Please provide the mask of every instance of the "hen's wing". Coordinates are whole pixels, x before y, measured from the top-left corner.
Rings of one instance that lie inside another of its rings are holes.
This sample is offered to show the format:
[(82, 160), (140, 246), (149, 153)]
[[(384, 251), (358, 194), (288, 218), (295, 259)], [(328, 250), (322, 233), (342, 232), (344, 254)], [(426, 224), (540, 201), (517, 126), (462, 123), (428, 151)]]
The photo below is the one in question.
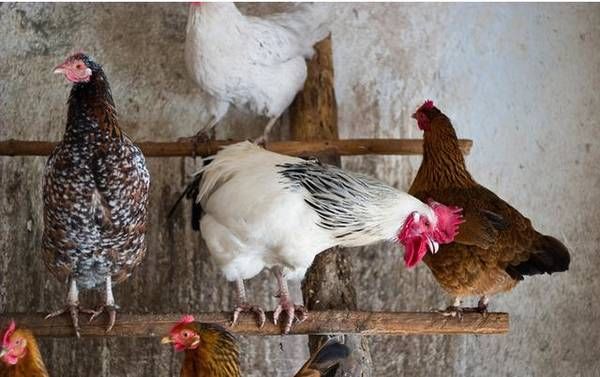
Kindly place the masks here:
[(495, 264), (504, 269), (515, 279), (523, 279), (523, 275), (529, 275), (562, 271), (567, 270), (570, 260), (569, 253), (565, 246), (554, 238), (540, 234), (533, 227), (530, 220), (498, 196), (483, 186), (479, 185), (471, 188), (456, 188), (426, 192), (414, 193), (418, 197), (432, 198), (448, 205), (454, 205), (462, 207), (465, 222), (460, 225), (459, 233), (455, 239), (456, 245), (474, 246), (468, 250), (487, 265)]
[(509, 212), (513, 209), (493, 193), (482, 186), (474, 188), (454, 188), (424, 192), (411, 192), (413, 195), (422, 200), (432, 199), (448, 205), (454, 205), (463, 208), (463, 217), (464, 221), (459, 228), (459, 232), (454, 241), (456, 243), (475, 246), (483, 249), (487, 249), (498, 241), (499, 232), (507, 229), (511, 226)]
[(251, 17), (246, 18), (249, 30), (245, 35), (251, 62), (258, 65), (270, 65), (279, 64), (298, 57), (310, 58), (313, 53), (313, 45), (326, 36), (328, 32), (329, 10), (326, 6), (302, 5), (300, 9), (292, 12), (280, 13), (261, 18)]

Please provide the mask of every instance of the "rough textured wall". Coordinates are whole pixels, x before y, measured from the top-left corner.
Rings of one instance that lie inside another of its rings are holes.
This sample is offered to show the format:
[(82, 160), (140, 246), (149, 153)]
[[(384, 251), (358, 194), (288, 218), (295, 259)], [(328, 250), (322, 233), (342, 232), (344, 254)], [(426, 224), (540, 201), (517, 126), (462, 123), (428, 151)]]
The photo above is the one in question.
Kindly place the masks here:
[[(341, 137), (421, 137), (409, 115), (426, 98), (432, 98), (451, 117), (460, 136), (476, 140), (467, 164), (477, 179), (522, 210), (542, 231), (557, 235), (574, 251), (570, 273), (528, 279), (513, 292), (492, 300), (492, 309), (511, 312), (511, 334), (502, 337), (480, 336), (371, 337), (376, 376), (566, 376), (599, 376), (600, 318), (597, 245), (600, 240), (600, 176), (596, 164), (600, 157), (600, 7), (596, 5), (337, 4), (338, 15), (332, 29)], [(182, 4), (164, 5), (0, 4), (0, 138), (59, 140), (64, 126), (68, 85), (50, 71), (74, 49), (83, 48), (105, 65), (124, 129), (136, 140), (165, 140), (192, 134), (207, 118), (204, 109), (208, 102), (187, 79), (182, 55), (187, 8)], [(131, 279), (116, 288), (115, 294), (124, 311), (202, 311), (228, 309), (232, 301), (232, 290), (209, 260), (199, 235), (190, 232), (182, 208), (173, 224), (164, 217), (195, 163), (190, 159), (149, 159), (153, 178), (148, 257)], [(63, 304), (65, 290), (46, 271), (37, 255), (41, 233), (41, 177), (45, 158), (0, 158), (0, 311), (49, 311)], [(42, 341), (43, 353), (54, 376), (176, 376), (181, 358), (154, 340), (87, 340), (59, 339)], [(359, 304), (362, 309), (424, 310), (445, 305), (448, 301), (424, 266), (408, 271), (403, 268), (400, 250), (390, 245), (353, 250)], [(305, 337), (265, 338), (242, 338), (245, 376), (288, 376), (306, 357)], [(347, 168), (375, 175), (401, 188), (407, 188), (419, 165), (419, 157), (368, 157), (345, 158)], [(264, 121), (233, 113), (217, 134), (221, 137), (257, 136)], [(248, 283), (249, 294), (267, 306), (274, 305), (274, 280), (266, 273)], [(249, 6), (255, 13), (271, 10), (270, 6)], [(92, 304), (97, 297), (87, 294), (82, 301)], [(229, 126), (243, 120), (249, 129)]]

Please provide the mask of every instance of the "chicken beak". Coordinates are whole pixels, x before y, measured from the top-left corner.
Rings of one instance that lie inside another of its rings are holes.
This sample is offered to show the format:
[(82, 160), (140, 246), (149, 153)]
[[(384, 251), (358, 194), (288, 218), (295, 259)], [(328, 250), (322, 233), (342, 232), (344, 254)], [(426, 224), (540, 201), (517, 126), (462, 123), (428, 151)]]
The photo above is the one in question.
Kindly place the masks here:
[(411, 118), (416, 119), (417, 119), (417, 113), (413, 113), (411, 116)]
[(166, 336), (161, 339), (161, 344), (171, 344), (172, 342), (171, 338), (168, 336)]
[(7, 353), (7, 350), (5, 348), (1, 348), (0, 351), (0, 358), (4, 357)]
[(432, 254), (436, 254), (438, 252), (439, 248), (439, 243), (428, 237), (427, 236), (427, 240), (429, 249)]
[(60, 65), (56, 67), (55, 68), (53, 71), (54, 74), (64, 74), (65, 72), (65, 68), (61, 65)]

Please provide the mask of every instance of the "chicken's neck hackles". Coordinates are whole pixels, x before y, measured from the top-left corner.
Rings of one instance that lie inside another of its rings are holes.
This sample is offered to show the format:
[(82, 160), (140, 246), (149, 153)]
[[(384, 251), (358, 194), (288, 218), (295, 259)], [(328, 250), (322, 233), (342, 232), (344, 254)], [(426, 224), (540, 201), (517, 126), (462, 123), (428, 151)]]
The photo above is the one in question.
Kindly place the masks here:
[(338, 243), (346, 247), (362, 246), (383, 240), (395, 241), (399, 235), (402, 225), (415, 208), (430, 217), (435, 218), (432, 210), (422, 202), (375, 179), (359, 174), (349, 174), (343, 170), (329, 165), (324, 165), (310, 161), (295, 163), (289, 163), (278, 166), (280, 174), (288, 180), (289, 190), (293, 191), (303, 188), (306, 192), (305, 202), (319, 215), (320, 221), (318, 225), (324, 229), (331, 231)]
[[(0, 362), (0, 375), (3, 375), (2, 370), (7, 367), (7, 372), (6, 376), (48, 377), (49, 376), (41, 355), (37, 342), (31, 331), (21, 328), (15, 329), (14, 325), (8, 330), (4, 337), (3, 348), (8, 348), (16, 342), (21, 342), (15, 345), (25, 344), (25, 350), (20, 352), (18, 356), (14, 357), (10, 354), (10, 350), (7, 351)], [(9, 364), (7, 361), (12, 357), (12, 360)]]
[(122, 133), (118, 125), (117, 113), (113, 99), (110, 86), (101, 66), (91, 61), (89, 64), (92, 70), (92, 74), (88, 82), (78, 82), (73, 85), (69, 98), (68, 105), (68, 117), (66, 129), (64, 137), (65, 142), (73, 141), (77, 142), (90, 137), (111, 138), (120, 138)]
[(450, 187), (471, 187), (477, 185), (467, 170), (464, 158), (459, 146), (458, 139), (454, 129), (449, 119), (443, 114), (438, 111), (436, 113), (426, 112), (424, 115), (432, 118), (426, 118), (422, 121), (429, 122), (428, 127), (422, 128), (424, 132), (423, 159), (414, 183), (427, 190), (434, 189), (442, 189)]

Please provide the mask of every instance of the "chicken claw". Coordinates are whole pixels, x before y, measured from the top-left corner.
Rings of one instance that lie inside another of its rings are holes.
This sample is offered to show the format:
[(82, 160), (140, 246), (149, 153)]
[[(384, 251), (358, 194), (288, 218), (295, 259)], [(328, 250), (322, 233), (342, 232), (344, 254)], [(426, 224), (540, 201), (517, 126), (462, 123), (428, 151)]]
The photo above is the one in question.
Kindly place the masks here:
[(118, 306), (114, 305), (102, 305), (98, 310), (92, 311), (93, 313), (89, 320), (89, 324), (101, 314), (106, 311), (109, 317), (109, 323), (105, 331), (107, 333), (111, 331), (116, 321), (116, 312), (118, 308), (119, 310)]
[(478, 307), (467, 307), (465, 308), (461, 307), (461, 301), (459, 298), (455, 299), (454, 303), (448, 307), (444, 310), (438, 311), (445, 316), (458, 317), (459, 321), (463, 319), (463, 313), (480, 313), (483, 317), (487, 317), (487, 305), (489, 300), (486, 296), (482, 296), (478, 303)]
[(287, 335), (290, 331), (295, 318), (299, 324), (305, 321), (308, 317), (308, 310), (302, 305), (296, 305), (292, 302), (286, 297), (282, 296), (280, 299), (280, 303), (274, 311), (273, 316), (273, 321), (275, 325), (277, 325), (281, 314), (284, 312), (287, 314), (287, 322), (286, 320), (283, 333)]
[(255, 313), (257, 320), (258, 327), (261, 328), (263, 327), (266, 321), (266, 316), (264, 310), (260, 307), (256, 305), (252, 305), (245, 302), (235, 307), (233, 314), (233, 319), (230, 326), (233, 327), (238, 323), (240, 313)]
[(77, 338), (81, 338), (80, 333), (79, 321), (78, 317), (80, 312), (86, 314), (92, 315), (96, 312), (94, 310), (82, 308), (77, 304), (67, 304), (64, 308), (48, 314), (45, 318), (46, 320), (63, 315), (64, 314), (68, 313), (70, 314), (74, 330)]

